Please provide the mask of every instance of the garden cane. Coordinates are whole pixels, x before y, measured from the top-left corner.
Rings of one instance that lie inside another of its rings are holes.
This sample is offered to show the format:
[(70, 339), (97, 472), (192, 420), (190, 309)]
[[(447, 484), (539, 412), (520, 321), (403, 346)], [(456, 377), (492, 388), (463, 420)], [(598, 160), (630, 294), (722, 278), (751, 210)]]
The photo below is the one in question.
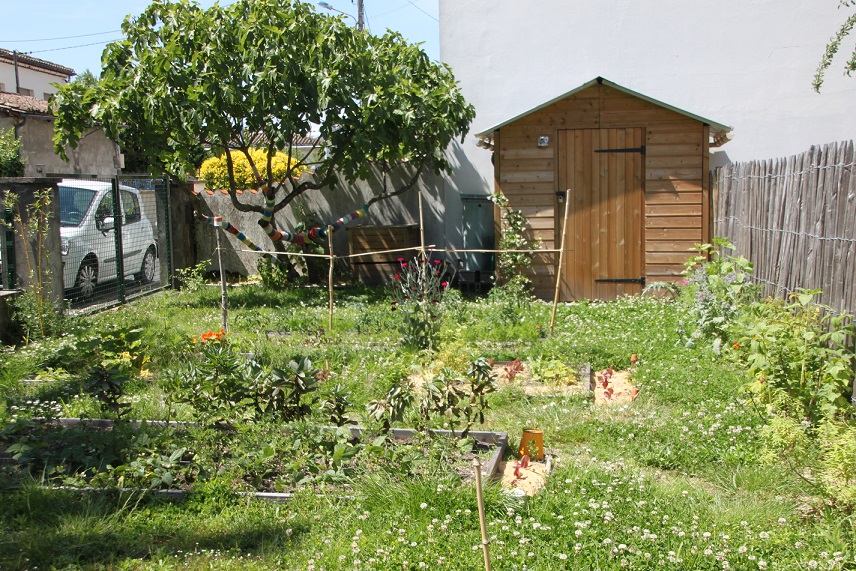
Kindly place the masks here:
[(477, 495), (477, 499), (483, 550), (485, 567), (485, 571), (491, 571), (491, 566), (489, 552), (489, 541), (486, 529), (486, 519), (482, 486), (481, 475), (481, 466), (479, 458), (474, 458), (473, 463), (475, 472), (475, 476)]
[(222, 328), (224, 332), (228, 332), (227, 315), (227, 297), (226, 278), (223, 269), (221, 247), (221, 234), (220, 229), (222, 225), (222, 217), (215, 217), (213, 222), (215, 229), (217, 247), (218, 265), (220, 274), (221, 288), (221, 300), (222, 322)]
[(561, 283), (561, 275), (564, 256), (568, 214), (571, 190), (569, 188), (565, 193), (564, 201), (565, 203), (564, 216), (562, 230), (561, 244), (559, 250), (559, 257), (556, 269), (556, 283), (549, 331), (552, 336), (554, 327)]

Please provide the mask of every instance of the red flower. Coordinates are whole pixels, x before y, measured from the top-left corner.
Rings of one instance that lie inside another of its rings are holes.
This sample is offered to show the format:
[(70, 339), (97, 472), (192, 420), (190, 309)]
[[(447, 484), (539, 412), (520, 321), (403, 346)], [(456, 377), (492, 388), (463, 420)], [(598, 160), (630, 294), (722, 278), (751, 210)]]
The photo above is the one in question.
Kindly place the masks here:
[(441, 263), (441, 261), (439, 260), (435, 260), (433, 261), (434, 265), (440, 265)]
[(735, 342), (733, 345), (733, 349), (737, 350), (740, 346), (738, 342)]
[(401, 278), (401, 276), (397, 274), (394, 277), (395, 280), (400, 280)]
[(448, 282), (445, 282), (445, 281), (441, 283), (441, 287), (446, 288), (448, 286)]
[(402, 262), (401, 265), (402, 268), (406, 268), (408, 267), (408, 263), (406, 262)]
[(402, 262), (404, 261), (404, 258), (403, 257), (399, 257), (398, 259), (397, 257), (397, 261)]

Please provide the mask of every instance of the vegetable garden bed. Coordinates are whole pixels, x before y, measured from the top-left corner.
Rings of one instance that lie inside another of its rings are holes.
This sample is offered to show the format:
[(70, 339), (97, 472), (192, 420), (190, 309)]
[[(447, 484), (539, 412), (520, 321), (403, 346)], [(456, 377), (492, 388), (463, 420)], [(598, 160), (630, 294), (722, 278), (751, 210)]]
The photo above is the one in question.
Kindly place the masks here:
[[(423, 472), (431, 457), (439, 453), (446, 465), (444, 477), (458, 477), (462, 483), (472, 481), (472, 460), (479, 457), (485, 478), (497, 476), (497, 468), (507, 449), (509, 435), (499, 432), (473, 431), (462, 441), (460, 432), (445, 430), (419, 431), (395, 427), (384, 434), (371, 433), (362, 427), (301, 426), (297, 431), (287, 426), (266, 431), (268, 442), (259, 450), (245, 439), (236, 438), (244, 428), (225, 424), (210, 428), (187, 422), (66, 418), (20, 420), (7, 426), (0, 440), (0, 448), (7, 451), (8, 456), (0, 456), (0, 463), (34, 473), (45, 474), (50, 482), (83, 486), (123, 487), (127, 483), (163, 491), (173, 486), (184, 490), (192, 488), (197, 481), (207, 479), (228, 469), (232, 476), (244, 482), (242, 491), (267, 499), (285, 499), (302, 486), (313, 486), (331, 493), (346, 493), (351, 475), (366, 471), (390, 469), (389, 462), (396, 460), (406, 465), (399, 468), (403, 474), (414, 476)], [(208, 449), (219, 449), (216, 459), (193, 447), (193, 435), (202, 433), (209, 437)], [(169, 443), (164, 452), (139, 453), (142, 447), (155, 445), (159, 439)], [(302, 438), (319, 449), (307, 450), (298, 444)], [(281, 440), (273, 442), (270, 432), (281, 432)], [(220, 461), (219, 470), (208, 466)], [(316, 438), (309, 436), (313, 430), (318, 433)]]

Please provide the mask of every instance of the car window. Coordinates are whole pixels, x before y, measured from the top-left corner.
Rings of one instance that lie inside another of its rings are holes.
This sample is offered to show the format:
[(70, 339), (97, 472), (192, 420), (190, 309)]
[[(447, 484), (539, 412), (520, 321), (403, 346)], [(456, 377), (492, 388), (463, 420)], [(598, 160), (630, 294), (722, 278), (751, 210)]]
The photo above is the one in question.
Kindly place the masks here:
[(71, 227), (78, 226), (83, 220), (90, 207), (94, 198), (97, 193), (93, 190), (63, 186), (59, 186), (60, 208), (60, 224), (64, 227)]
[(121, 193), (124, 218), (124, 223), (128, 224), (137, 222), (141, 220), (141, 211), (137, 195), (128, 191), (122, 190)]
[(108, 192), (102, 199), (98, 206), (96, 213), (96, 220), (101, 221), (105, 218), (114, 216), (113, 205), (113, 194)]

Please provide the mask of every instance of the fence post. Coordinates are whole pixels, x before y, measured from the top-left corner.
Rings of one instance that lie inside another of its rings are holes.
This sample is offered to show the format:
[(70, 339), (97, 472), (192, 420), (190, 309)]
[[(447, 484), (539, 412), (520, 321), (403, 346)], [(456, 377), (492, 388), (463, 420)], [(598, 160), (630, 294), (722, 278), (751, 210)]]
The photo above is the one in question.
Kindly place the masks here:
[[(171, 234), (172, 236), (171, 213), (171, 198), (170, 177), (164, 176), (161, 181), (161, 185), (163, 195), (164, 221), (164, 246), (166, 253), (166, 276), (161, 276), (161, 285), (173, 286), (173, 256)], [(164, 254), (159, 244), (158, 249), (159, 260)], [(160, 268), (163, 269), (163, 263)]]
[(329, 291), (329, 310), (328, 331), (332, 331), (333, 326), (334, 304), (334, 288), (333, 279), (335, 258), (333, 246), (333, 229), (332, 225), (328, 225), (327, 230), (329, 257), (328, 283)]
[(426, 260), (425, 237), (424, 219), (423, 210), (423, 203), (422, 190), (420, 187), (418, 194), (418, 208), (419, 216), (420, 238), (420, 260)]
[(4, 207), (5, 249), (2, 256), (4, 276), (0, 276), (0, 281), (5, 288), (10, 290), (16, 287), (15, 239), (14, 224), (14, 219), (12, 210)]
[(122, 239), (123, 215), (119, 186), (119, 179), (117, 175), (111, 181), (113, 201), (114, 228), (113, 226), (116, 258), (117, 299), (120, 304), (124, 304), (126, 300), (125, 295), (124, 252)]

